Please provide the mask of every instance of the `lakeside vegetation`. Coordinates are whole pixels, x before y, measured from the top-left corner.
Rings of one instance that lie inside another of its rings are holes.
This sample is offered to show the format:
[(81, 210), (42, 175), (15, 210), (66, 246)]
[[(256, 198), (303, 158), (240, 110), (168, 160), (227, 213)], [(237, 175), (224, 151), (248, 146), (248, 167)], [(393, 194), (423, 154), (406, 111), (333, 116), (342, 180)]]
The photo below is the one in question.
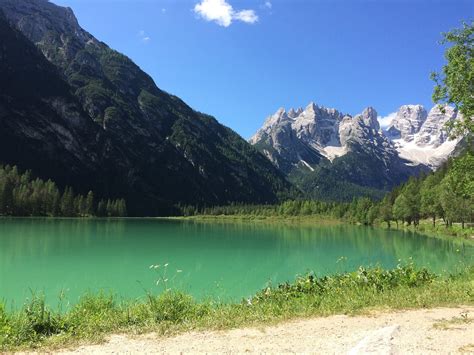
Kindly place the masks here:
[[(235, 204), (224, 206), (197, 208), (190, 206), (181, 208), (182, 216), (234, 216), (259, 218), (266, 217), (286, 218), (314, 216), (321, 220), (325, 218), (338, 220), (371, 226), (385, 224), (389, 229), (394, 224), (399, 228), (412, 228), (422, 231), (435, 232), (457, 236), (471, 237), (474, 232), (471, 224), (474, 219), (474, 182), (472, 175), (474, 168), (474, 155), (470, 150), (460, 157), (450, 160), (442, 167), (435, 172), (418, 177), (412, 177), (404, 184), (396, 188), (379, 201), (374, 200), (368, 197), (354, 198), (352, 202), (345, 203), (310, 200), (292, 200), (273, 205), (243, 205)], [(431, 220), (432, 227), (423, 222), (420, 227), (420, 220)], [(443, 229), (436, 223), (440, 218), (443, 222)]]
[(61, 217), (88, 217), (92, 216), (107, 217), (121, 217), (127, 215), (126, 204), (124, 199), (106, 200), (102, 199), (97, 201), (92, 191), (89, 191), (87, 195), (75, 194), (71, 187), (66, 187), (62, 192), (53, 181), (49, 180), (45, 181), (38, 178), (33, 178), (31, 171), (20, 173), (16, 166), (0, 166), (0, 216), (38, 216)]
[(8, 351), (29, 348), (46, 347), (52, 349), (85, 342), (96, 342), (102, 340), (107, 334), (119, 332), (136, 333), (155, 331), (166, 335), (181, 331), (205, 329), (222, 329), (271, 323), (297, 317), (324, 316), (334, 314), (353, 314), (375, 309), (397, 309), (473, 304), (474, 267), (470, 267), (457, 274), (442, 277), (424, 269), (419, 269), (408, 263), (391, 270), (384, 270), (378, 267), (366, 269), (360, 268), (353, 272), (316, 278), (312, 273), (299, 277), (294, 282), (265, 287), (253, 297), (234, 304), (211, 300), (198, 302), (187, 294), (168, 288), (166, 284), (159, 294), (149, 292), (143, 300), (121, 301), (115, 296), (103, 294), (84, 295), (77, 304), (65, 310), (60, 306), (55, 310), (49, 308), (42, 297), (34, 297), (19, 310), (9, 310), (0, 303), (0, 351)]

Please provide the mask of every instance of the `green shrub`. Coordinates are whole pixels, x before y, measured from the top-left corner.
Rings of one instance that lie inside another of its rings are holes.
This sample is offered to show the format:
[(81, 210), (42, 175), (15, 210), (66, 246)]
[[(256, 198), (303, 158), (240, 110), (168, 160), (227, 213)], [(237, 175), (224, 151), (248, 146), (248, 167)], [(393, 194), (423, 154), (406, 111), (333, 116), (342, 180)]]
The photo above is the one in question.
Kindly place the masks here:
[(12, 329), (9, 323), (9, 319), (7, 314), (5, 310), (5, 306), (1, 303), (0, 304), (0, 350), (9, 342), (11, 334)]
[(189, 320), (202, 317), (205, 312), (205, 307), (200, 307), (192, 297), (181, 292), (173, 291), (166, 291), (159, 296), (148, 295), (148, 301), (150, 310), (154, 318), (158, 323), (161, 322), (183, 323)]

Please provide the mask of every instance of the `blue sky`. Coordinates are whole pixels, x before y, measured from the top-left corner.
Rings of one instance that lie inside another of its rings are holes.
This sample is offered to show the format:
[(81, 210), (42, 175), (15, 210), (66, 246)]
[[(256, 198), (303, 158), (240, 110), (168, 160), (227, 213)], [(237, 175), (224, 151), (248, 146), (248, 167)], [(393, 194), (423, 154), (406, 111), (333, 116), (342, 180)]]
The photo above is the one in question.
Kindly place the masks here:
[(431, 96), (433, 85), (429, 77), (431, 71), (440, 69), (444, 62), (443, 49), (438, 43), (443, 32), (460, 25), (462, 20), (474, 19), (474, 0), (259, 0), (251, 1), (219, 0), (51, 0), (57, 4), (71, 7), (84, 28), (113, 48), (127, 55), (154, 78), (160, 88), (180, 97), (195, 109), (213, 115), (221, 122), (248, 138), (261, 126), (265, 118), (280, 107), (304, 107), (311, 101), (351, 114), (357, 114), (369, 105), (375, 107), (381, 116), (389, 115), (401, 105), (419, 103), (431, 108)]

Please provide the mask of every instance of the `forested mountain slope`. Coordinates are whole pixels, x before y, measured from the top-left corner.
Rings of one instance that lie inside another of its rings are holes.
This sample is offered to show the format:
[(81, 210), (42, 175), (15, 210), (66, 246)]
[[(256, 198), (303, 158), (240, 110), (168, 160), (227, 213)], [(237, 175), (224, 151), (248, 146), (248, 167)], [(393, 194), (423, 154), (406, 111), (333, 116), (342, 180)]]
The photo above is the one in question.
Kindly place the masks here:
[(214, 118), (195, 111), (178, 98), (159, 89), (150, 77), (125, 56), (113, 50), (82, 29), (70, 9), (57, 6), (45, 0), (0, 0), (0, 9), (8, 21), (1, 20), (2, 59), (0, 63), (2, 74), (8, 76), (8, 81), (2, 81), (0, 114), (2, 154), (0, 162), (17, 165), (24, 169), (31, 169), (42, 177), (55, 179), (60, 185), (69, 185), (83, 193), (90, 189), (107, 198), (125, 197), (130, 214), (145, 215), (168, 213), (178, 204), (211, 205), (235, 202), (258, 203), (275, 202), (292, 188), (283, 175), (260, 153), (232, 130), (219, 124)]

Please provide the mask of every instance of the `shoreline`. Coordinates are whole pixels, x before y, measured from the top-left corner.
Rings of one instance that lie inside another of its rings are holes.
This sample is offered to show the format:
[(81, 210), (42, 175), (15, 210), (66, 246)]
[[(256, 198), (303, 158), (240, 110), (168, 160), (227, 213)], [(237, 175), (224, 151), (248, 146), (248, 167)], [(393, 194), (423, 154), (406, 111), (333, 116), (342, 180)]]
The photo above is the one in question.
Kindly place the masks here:
[(293, 226), (311, 226), (312, 224), (325, 225), (348, 225), (369, 228), (419, 234), (430, 238), (434, 238), (453, 242), (457, 244), (466, 244), (474, 246), (474, 228), (466, 228), (465, 231), (472, 231), (473, 235), (469, 237), (457, 235), (453, 235), (453, 229), (448, 229), (445, 231), (439, 231), (439, 229), (444, 229), (444, 226), (438, 226), (436, 230), (431, 229), (431, 222), (427, 220), (422, 220), (419, 227), (407, 226), (394, 227), (395, 223), (388, 229), (385, 222), (372, 225), (365, 225), (358, 223), (354, 223), (329, 216), (327, 217), (319, 215), (297, 216), (264, 216), (242, 215), (198, 215), (196, 216), (162, 217), (153, 217), (157, 219), (176, 221), (184, 221), (208, 223), (212, 222), (227, 223), (245, 223), (272, 224), (279, 224)]
[[(421, 220), (418, 227), (403, 225), (398, 228), (393, 226), (396, 223), (392, 222), (392, 226), (388, 228), (385, 222), (379, 222), (373, 225), (365, 225), (348, 221), (331, 216), (315, 215), (291, 216), (271, 216), (249, 215), (198, 215), (194, 216), (158, 216), (136, 217), (63, 217), (37, 216), (0, 216), (0, 221), (10, 219), (34, 220), (34, 219), (51, 221), (56, 220), (95, 221), (101, 220), (106, 221), (115, 221), (156, 220), (176, 222), (217, 223), (252, 223), (264, 225), (266, 224), (270, 225), (275, 224), (291, 226), (295, 227), (299, 226), (306, 227), (313, 225), (347, 225), (385, 230), (398, 231), (408, 233), (416, 233), (431, 238), (449, 241), (458, 244), (467, 244), (474, 247), (474, 227), (468, 227), (463, 230), (451, 227), (447, 229), (439, 222), (436, 228), (432, 228), (430, 220)], [(463, 232), (463, 235), (459, 235), (457, 231)]]
[(84, 296), (79, 303), (65, 313), (52, 310), (40, 299), (35, 299), (18, 311), (9, 313), (0, 303), (0, 351), (16, 351), (37, 349), (50, 351), (83, 344), (99, 344), (112, 334), (137, 334), (156, 333), (166, 337), (193, 331), (215, 331), (236, 329), (244, 327), (262, 327), (302, 319), (335, 315), (363, 315), (378, 310), (390, 310), (427, 309), (441, 307), (474, 306), (472, 291), (474, 287), (474, 266), (468, 267), (458, 274), (442, 277), (424, 269), (417, 269), (411, 263), (393, 269), (371, 268), (319, 278), (314, 278), (309, 274), (294, 281), (263, 289), (250, 298), (239, 302), (223, 303), (215, 300), (197, 301), (187, 294), (171, 290), (158, 295), (148, 294), (140, 300), (126, 301), (101, 294)]

